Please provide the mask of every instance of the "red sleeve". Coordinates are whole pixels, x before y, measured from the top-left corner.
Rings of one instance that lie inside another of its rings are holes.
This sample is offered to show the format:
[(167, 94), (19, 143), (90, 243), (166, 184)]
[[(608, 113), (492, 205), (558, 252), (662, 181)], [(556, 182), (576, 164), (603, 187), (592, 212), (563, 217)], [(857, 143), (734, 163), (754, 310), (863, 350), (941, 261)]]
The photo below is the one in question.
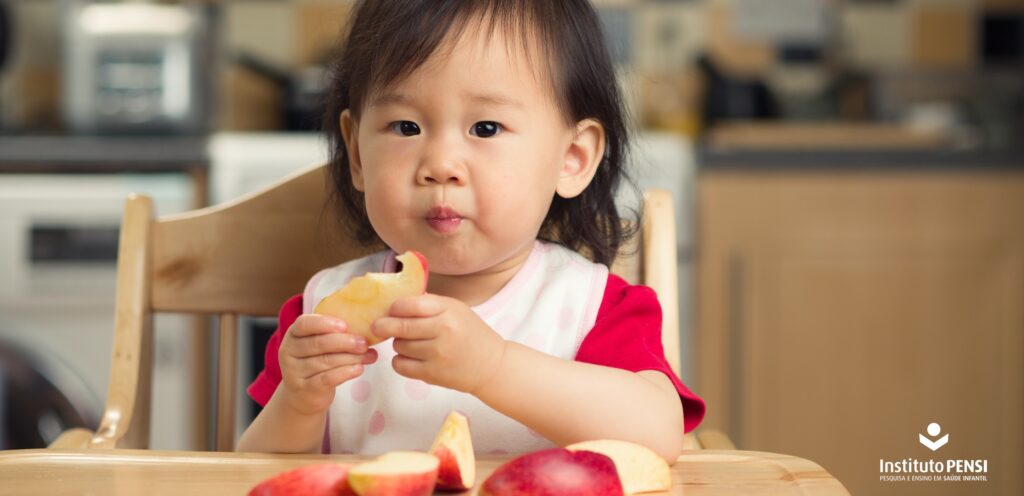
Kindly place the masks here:
[(302, 295), (298, 294), (288, 299), (280, 309), (278, 317), (278, 326), (276, 330), (268, 341), (265, 352), (265, 367), (247, 388), (247, 392), (251, 398), (261, 406), (265, 406), (275, 391), (282, 378), (278, 357), (278, 351), (284, 335), (292, 324), (302, 314), (303, 302)]
[(618, 368), (635, 372), (646, 370), (659, 370), (670, 378), (680, 396), (684, 412), (684, 432), (691, 432), (702, 421), (705, 411), (705, 402), (686, 387), (671, 369), (664, 355), (661, 339), (661, 309), (653, 290), (645, 286), (628, 284), (618, 276), (610, 274), (594, 327), (584, 339), (576, 356), (576, 361)]

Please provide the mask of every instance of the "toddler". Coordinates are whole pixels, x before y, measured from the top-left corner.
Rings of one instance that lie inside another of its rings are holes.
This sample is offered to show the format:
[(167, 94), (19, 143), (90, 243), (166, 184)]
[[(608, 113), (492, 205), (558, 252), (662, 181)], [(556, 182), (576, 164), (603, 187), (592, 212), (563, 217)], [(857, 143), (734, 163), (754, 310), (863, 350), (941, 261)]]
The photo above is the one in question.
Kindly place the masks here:
[[(627, 137), (623, 107), (597, 15), (587, 0), (368, 0), (356, 2), (346, 40), (333, 70), (324, 126), (331, 146), (330, 170), (337, 203), (355, 240), (388, 249), (316, 273), (301, 294), (285, 302), (266, 352), (266, 366), (247, 391), (264, 408), (237, 444), (240, 451), (354, 453), (372, 455), (394, 450), (427, 450), (446, 414), (455, 409), (468, 417), (475, 450), (481, 454), (513, 454), (593, 439), (619, 439), (646, 445), (671, 462), (680, 454), (683, 433), (693, 429), (703, 417), (704, 403), (681, 383), (666, 362), (661, 345), (661, 312), (654, 292), (645, 286), (631, 286), (607, 270), (627, 236), (612, 198), (622, 177)], [(345, 321), (311, 313), (319, 301), (357, 275), (396, 269), (395, 252), (420, 251), (430, 263), (427, 294), (398, 300), (373, 326), (374, 334), (390, 339), (370, 348), (362, 337), (347, 333)]]

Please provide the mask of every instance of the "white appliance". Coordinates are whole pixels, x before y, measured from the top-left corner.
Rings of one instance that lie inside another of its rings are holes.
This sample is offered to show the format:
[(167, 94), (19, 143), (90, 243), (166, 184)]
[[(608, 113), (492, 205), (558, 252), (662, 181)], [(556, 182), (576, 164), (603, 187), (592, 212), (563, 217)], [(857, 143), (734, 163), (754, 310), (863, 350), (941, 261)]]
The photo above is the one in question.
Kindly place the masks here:
[[(685, 382), (693, 383), (695, 371), (693, 366), (694, 284), (694, 259), (696, 192), (696, 163), (694, 147), (691, 141), (677, 134), (645, 131), (637, 134), (628, 158), (629, 171), (640, 192), (650, 188), (660, 188), (669, 191), (673, 198), (676, 222), (680, 337), (680, 355), (681, 367), (680, 374)], [(629, 191), (620, 190), (618, 200), (621, 206), (635, 206), (640, 204), (640, 199), (632, 196)]]
[[(328, 152), (326, 141), (319, 134), (307, 133), (219, 133), (210, 138), (208, 148), (211, 166), (210, 175), (212, 203), (219, 204), (259, 190), (302, 168), (327, 162)], [(259, 318), (243, 317), (239, 319), (238, 348), (239, 357), (238, 364), (239, 392), (236, 396), (236, 439), (255, 417), (255, 405), (243, 391), (261, 369), (262, 353), (266, 340), (276, 327), (276, 318)]]
[[(0, 174), (0, 339), (14, 343), (42, 359), (44, 367), (75, 377), (64, 394), (98, 420), (106, 395), (112, 350), (117, 238), (125, 200), (130, 192), (141, 192), (153, 197), (158, 215), (186, 211), (193, 203), (192, 185), (184, 174), (24, 174)], [(162, 449), (191, 449), (193, 418), (180, 412), (190, 412), (196, 358), (189, 355), (186, 330), (191, 329), (191, 321), (184, 317), (160, 315), (156, 319), (151, 447)], [(48, 434), (59, 434), (61, 426), (46, 426)]]
[[(692, 143), (679, 135), (669, 133), (643, 132), (637, 135), (629, 157), (629, 168), (640, 192), (648, 188), (657, 187), (671, 191), (674, 200), (678, 249), (679, 306), (682, 377), (691, 381), (694, 376), (692, 344), (693, 300), (693, 260), (696, 163)], [(258, 190), (299, 169), (318, 163), (326, 163), (328, 152), (326, 141), (318, 134), (296, 133), (226, 133), (216, 135), (210, 140), (211, 184), (214, 203), (221, 203)], [(243, 319), (242, 327), (252, 332), (239, 332), (239, 348), (242, 357), (253, 354), (253, 335), (274, 330), (274, 319)], [(241, 393), (237, 404), (239, 434), (252, 420), (248, 399)], [(246, 382), (257, 374), (252, 360), (239, 359), (239, 382)], [(623, 188), (618, 197), (619, 205), (637, 207), (640, 199)]]

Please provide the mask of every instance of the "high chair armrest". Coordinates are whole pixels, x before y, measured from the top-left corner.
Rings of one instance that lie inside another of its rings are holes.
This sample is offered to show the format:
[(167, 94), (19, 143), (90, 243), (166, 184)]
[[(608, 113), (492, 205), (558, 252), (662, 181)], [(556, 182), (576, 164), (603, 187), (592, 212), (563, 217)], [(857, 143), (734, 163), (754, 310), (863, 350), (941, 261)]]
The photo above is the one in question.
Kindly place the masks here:
[(714, 450), (735, 450), (736, 446), (726, 434), (714, 429), (703, 429), (695, 434), (703, 449)]
[(695, 433), (691, 432), (683, 435), (683, 450), (698, 450), (703, 449)]
[(91, 430), (83, 428), (71, 428), (61, 433), (52, 443), (47, 446), (48, 449), (83, 449), (88, 447), (94, 434)]

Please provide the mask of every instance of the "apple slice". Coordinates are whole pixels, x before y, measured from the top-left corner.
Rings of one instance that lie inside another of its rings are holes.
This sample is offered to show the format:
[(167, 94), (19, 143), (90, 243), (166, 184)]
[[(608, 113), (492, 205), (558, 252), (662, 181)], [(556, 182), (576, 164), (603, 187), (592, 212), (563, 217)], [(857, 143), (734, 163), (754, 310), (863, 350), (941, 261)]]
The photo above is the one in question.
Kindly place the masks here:
[(422, 254), (414, 251), (408, 251), (396, 258), (402, 265), (401, 271), (396, 273), (369, 273), (352, 279), (343, 287), (324, 298), (314, 309), (315, 313), (337, 317), (346, 321), (349, 333), (364, 336), (371, 346), (384, 340), (371, 333), (371, 325), (378, 318), (386, 316), (392, 304), (401, 297), (421, 294), (425, 293), (428, 276), (428, 262)]
[(588, 451), (603, 454), (611, 458), (615, 465), (625, 493), (630, 494), (647, 492), (668, 491), (671, 487), (671, 474), (669, 466), (663, 458), (645, 446), (629, 442), (616, 440), (596, 440), (577, 443), (565, 447), (573, 451)]
[(359, 496), (424, 496), (432, 494), (437, 479), (439, 462), (434, 455), (417, 452), (390, 452), (380, 456), (374, 461), (357, 465), (349, 471), (348, 480), (349, 485)]
[(437, 489), (459, 491), (470, 489), (475, 483), (475, 457), (467, 418), (458, 412), (452, 411), (446, 418), (439, 431), (429, 451), (439, 459), (439, 465)]
[(480, 495), (485, 496), (559, 496), (563, 495), (586, 496), (623, 496), (623, 489), (614, 464), (608, 456), (590, 451), (572, 451), (562, 448), (554, 448), (529, 453), (511, 460), (497, 468), (482, 485)]
[(298, 495), (321, 496), (351, 496), (355, 494), (349, 487), (347, 479), (351, 467), (345, 464), (325, 463), (305, 466), (280, 473), (261, 482), (255, 486), (249, 491), (248, 496), (285, 496)]

